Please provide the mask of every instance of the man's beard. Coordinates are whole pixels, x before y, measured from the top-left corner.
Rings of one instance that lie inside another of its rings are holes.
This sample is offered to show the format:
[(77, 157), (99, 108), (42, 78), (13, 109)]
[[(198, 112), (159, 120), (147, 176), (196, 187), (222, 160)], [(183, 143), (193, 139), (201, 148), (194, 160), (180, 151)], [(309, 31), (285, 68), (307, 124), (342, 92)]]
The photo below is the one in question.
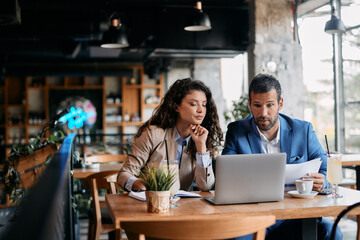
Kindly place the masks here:
[[(278, 119), (279, 115), (277, 114), (274, 120), (272, 122), (271, 118), (267, 117), (263, 117), (255, 119), (255, 122), (259, 129), (263, 131), (267, 131), (271, 129), (275, 124)], [(259, 124), (260, 119), (261, 120), (266, 120), (270, 121), (270, 124), (265, 126), (266, 125), (263, 125)]]

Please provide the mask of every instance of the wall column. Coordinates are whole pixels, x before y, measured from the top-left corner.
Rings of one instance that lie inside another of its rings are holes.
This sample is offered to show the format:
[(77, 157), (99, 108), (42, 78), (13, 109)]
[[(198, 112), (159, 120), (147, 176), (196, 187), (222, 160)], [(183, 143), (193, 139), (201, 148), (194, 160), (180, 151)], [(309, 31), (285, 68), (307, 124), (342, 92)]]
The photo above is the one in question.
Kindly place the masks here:
[(297, 40), (297, 36), (292, 26), (293, 16), (293, 3), (287, 0), (253, 0), (249, 2), (250, 32), (249, 38), (250, 42), (247, 50), (248, 54), (249, 78), (249, 82), (257, 73), (267, 73), (275, 76), (280, 82), (283, 90), (284, 106), (281, 112), (295, 118), (303, 119), (304, 115), (304, 94), (302, 58), (301, 47)]

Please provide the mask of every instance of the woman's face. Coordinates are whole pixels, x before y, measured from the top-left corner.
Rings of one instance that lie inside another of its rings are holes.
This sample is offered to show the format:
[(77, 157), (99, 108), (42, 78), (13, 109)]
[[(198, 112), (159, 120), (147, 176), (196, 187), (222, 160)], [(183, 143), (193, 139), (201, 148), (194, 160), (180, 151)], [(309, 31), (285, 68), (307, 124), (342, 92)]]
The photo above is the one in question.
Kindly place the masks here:
[(207, 99), (205, 93), (201, 91), (195, 90), (191, 90), (182, 100), (180, 105), (177, 105), (175, 108), (176, 110), (179, 114), (177, 121), (181, 121), (185, 123), (186, 124), (197, 124), (197, 125), (201, 124), (206, 115), (207, 107), (206, 109), (207, 103)]

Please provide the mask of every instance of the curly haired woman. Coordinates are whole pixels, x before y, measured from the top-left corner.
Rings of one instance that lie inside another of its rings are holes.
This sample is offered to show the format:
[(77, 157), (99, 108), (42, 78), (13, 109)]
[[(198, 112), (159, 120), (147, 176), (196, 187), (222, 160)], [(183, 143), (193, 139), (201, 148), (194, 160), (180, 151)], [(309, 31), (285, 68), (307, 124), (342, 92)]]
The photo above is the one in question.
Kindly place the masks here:
[(175, 81), (167, 92), (151, 118), (141, 126), (133, 140), (132, 150), (123, 166), (120, 170), (118, 176), (118, 182), (120, 186), (127, 190), (145, 190), (145, 187), (137, 177), (142, 168), (150, 163), (158, 165), (165, 159), (170, 161), (175, 160), (179, 161), (180, 190), (189, 190), (195, 180), (198, 188), (203, 191), (207, 191), (213, 187), (215, 179), (211, 164), (211, 160), (216, 153), (217, 147), (221, 145), (223, 139), (222, 132), (219, 125), (217, 110), (210, 90), (203, 82), (187, 78)]

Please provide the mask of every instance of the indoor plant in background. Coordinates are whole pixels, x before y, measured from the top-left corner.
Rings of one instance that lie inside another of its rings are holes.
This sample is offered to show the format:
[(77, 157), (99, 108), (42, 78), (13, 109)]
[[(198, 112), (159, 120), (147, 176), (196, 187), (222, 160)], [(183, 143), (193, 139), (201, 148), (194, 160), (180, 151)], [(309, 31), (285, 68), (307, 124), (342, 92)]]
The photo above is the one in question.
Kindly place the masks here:
[(146, 188), (146, 193), (145, 191), (147, 206), (147, 211), (154, 213), (163, 213), (167, 212), (169, 208), (169, 204), (170, 192), (169, 190), (175, 181), (175, 173), (174, 169), (170, 170), (169, 171), (165, 168), (158, 167), (151, 164), (149, 164), (139, 175), (140, 180), (142, 181)]
[(244, 95), (240, 97), (239, 100), (233, 100), (232, 103), (232, 110), (227, 112), (224, 112), (224, 116), (226, 121), (229, 122), (238, 120), (243, 119), (250, 115), (251, 114), (250, 110), (248, 106), (248, 96), (246, 95)]
[[(40, 138), (39, 136), (30, 139), (29, 144), (24, 145), (20, 144), (13, 144), (7, 161), (5, 163), (5, 167), (4, 171), (7, 173), (5, 179), (5, 185), (6, 193), (10, 195), (10, 200), (14, 203), (18, 203), (28, 192), (30, 187), (35, 183), (37, 179), (51, 159), (53, 155), (57, 150), (60, 143), (60, 138), (50, 134), (49, 138)], [(27, 168), (27, 170), (23, 169)]]

